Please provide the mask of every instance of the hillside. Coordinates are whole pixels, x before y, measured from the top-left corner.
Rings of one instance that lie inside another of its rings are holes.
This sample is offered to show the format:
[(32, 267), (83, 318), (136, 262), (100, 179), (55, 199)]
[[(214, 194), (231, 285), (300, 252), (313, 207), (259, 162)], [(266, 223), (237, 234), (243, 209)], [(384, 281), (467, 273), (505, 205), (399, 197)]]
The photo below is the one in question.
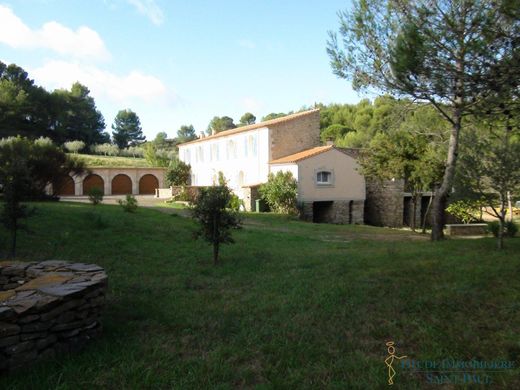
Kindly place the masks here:
[(123, 157), (113, 156), (87, 155), (88, 154), (68, 154), (81, 159), (85, 161), (88, 167), (151, 167), (144, 158)]

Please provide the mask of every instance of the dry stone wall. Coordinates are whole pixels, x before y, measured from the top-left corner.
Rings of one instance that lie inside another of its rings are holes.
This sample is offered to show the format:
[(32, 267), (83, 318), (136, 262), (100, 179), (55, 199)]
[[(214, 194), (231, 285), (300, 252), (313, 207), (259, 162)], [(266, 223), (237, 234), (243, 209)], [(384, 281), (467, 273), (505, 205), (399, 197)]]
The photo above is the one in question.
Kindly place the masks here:
[(0, 262), (0, 372), (16, 369), (36, 361), (53, 358), (61, 353), (78, 350), (89, 340), (101, 332), (100, 316), (107, 287), (107, 276), (102, 268), (94, 264), (72, 263), (54, 260), (39, 262)]

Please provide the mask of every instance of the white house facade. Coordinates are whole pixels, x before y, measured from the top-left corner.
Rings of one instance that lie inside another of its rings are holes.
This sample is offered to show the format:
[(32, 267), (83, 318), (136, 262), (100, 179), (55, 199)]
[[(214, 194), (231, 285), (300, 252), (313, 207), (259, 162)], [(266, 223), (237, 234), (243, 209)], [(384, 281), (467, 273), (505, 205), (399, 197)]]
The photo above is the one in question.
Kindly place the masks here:
[(217, 182), (219, 172), (223, 173), (230, 187), (244, 202), (247, 211), (254, 208), (254, 202), (258, 197), (258, 186), (267, 181), (269, 173), (282, 170), (291, 171), (298, 182), (298, 202), (303, 205), (305, 218), (318, 222), (355, 223), (363, 223), (363, 205), (365, 194), (365, 185), (363, 177), (358, 173), (356, 160), (333, 146), (320, 146), (320, 122), (319, 110), (315, 109), (290, 115), (272, 120), (225, 131), (179, 145), (179, 157), (182, 161), (191, 165), (191, 185), (196, 186), (211, 186)]

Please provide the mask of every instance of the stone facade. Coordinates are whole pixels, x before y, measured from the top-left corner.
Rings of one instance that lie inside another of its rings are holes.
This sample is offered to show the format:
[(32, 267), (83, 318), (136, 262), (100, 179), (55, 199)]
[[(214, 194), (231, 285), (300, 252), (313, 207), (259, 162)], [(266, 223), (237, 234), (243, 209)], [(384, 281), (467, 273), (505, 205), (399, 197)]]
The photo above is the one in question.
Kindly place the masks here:
[(318, 109), (300, 117), (296, 120), (281, 122), (269, 127), (270, 131), (269, 135), (270, 141), (270, 153), (269, 160), (273, 160), (302, 151), (320, 145), (320, 114)]
[(309, 222), (343, 224), (364, 224), (364, 200), (343, 200), (341, 201), (306, 202), (301, 203), (300, 210), (302, 219)]
[(101, 327), (99, 320), (106, 293), (107, 277), (103, 269), (97, 265), (50, 260), (49, 261), (25, 263), (19, 262), (0, 262), (0, 372), (25, 367), (30, 363), (55, 357), (61, 353), (78, 350), (89, 340), (100, 333)]
[(366, 178), (366, 197), (364, 219), (367, 224), (378, 226), (400, 227), (403, 226), (404, 200), (403, 202), (404, 190), (404, 180), (386, 181), (373, 180)]

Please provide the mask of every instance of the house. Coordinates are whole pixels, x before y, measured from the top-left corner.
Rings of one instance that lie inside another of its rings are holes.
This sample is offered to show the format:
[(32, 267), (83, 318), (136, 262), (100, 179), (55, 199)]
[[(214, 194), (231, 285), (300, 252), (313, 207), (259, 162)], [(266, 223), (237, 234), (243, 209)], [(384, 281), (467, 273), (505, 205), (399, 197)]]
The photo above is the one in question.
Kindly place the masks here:
[(303, 207), (303, 215), (306, 219), (318, 222), (353, 223), (363, 223), (363, 206), (365, 198), (365, 184), (363, 176), (357, 172), (357, 163), (354, 157), (332, 145), (320, 146), (320, 122), (319, 110), (314, 109), (255, 124), (228, 130), (179, 145), (179, 158), (186, 163), (190, 164), (192, 173), (191, 184), (195, 186), (210, 186), (217, 182), (218, 172), (222, 172), (227, 180), (229, 186), (244, 202), (246, 210), (254, 210), (254, 202), (259, 198), (258, 189), (259, 185), (266, 182), (269, 174), (282, 170), (292, 172), (298, 183), (298, 201)]

